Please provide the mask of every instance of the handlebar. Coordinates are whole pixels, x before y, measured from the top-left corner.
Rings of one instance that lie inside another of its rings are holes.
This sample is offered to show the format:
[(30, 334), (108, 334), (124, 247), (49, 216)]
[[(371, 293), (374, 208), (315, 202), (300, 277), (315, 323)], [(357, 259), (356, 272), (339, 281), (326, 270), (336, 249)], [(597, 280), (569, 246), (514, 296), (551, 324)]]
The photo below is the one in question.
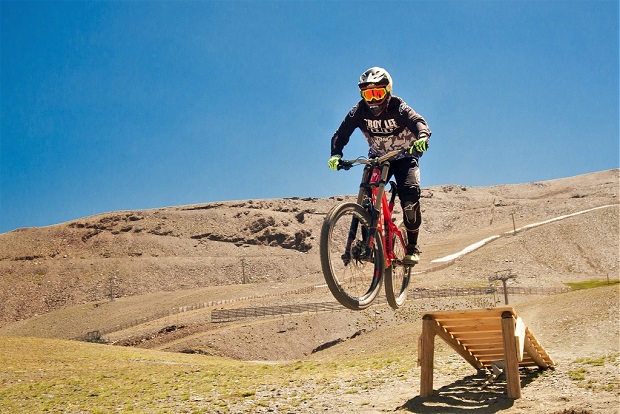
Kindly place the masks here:
[(345, 169), (343, 170), (348, 170), (352, 167), (359, 164), (368, 165), (380, 165), (397, 157), (407, 152), (408, 148), (398, 150), (394, 150), (387, 153), (380, 157), (373, 158), (359, 157), (352, 160), (348, 160), (340, 159), (338, 165), (338, 170)]

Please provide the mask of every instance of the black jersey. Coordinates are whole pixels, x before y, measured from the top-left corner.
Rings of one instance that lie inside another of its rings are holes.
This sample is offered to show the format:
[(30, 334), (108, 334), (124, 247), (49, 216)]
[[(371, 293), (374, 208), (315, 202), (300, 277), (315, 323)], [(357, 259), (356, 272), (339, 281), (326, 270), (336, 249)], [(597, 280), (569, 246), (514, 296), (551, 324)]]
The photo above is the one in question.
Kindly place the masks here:
[[(386, 109), (376, 117), (362, 99), (351, 109), (333, 136), (331, 142), (331, 155), (343, 155), (343, 148), (348, 142), (355, 129), (359, 128), (367, 140), (369, 147), (369, 156), (381, 156), (391, 151), (406, 148), (410, 148), (421, 132), (426, 132), (430, 138), (431, 132), (424, 118), (416, 112), (400, 98), (392, 95)], [(413, 157), (419, 158), (422, 154), (414, 150)]]

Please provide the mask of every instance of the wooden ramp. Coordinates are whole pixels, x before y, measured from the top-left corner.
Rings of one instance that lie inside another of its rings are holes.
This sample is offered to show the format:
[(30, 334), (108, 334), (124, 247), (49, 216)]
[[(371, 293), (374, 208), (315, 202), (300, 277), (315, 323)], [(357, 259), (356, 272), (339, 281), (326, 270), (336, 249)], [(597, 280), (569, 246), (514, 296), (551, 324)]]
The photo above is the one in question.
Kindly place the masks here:
[(495, 366), (503, 368), (505, 372), (509, 398), (521, 398), (521, 388), (519, 374), (519, 367), (537, 366), (541, 369), (546, 369), (555, 365), (549, 356), (532, 333), (517, 315), (512, 307), (493, 308), (456, 311), (443, 311), (428, 313), (423, 316), (423, 324), (418, 351), (418, 362), (421, 368), (420, 397), (430, 397), (433, 393), (433, 377), (434, 339), (436, 335), (443, 339), (460, 355), (477, 370), (491, 369)]

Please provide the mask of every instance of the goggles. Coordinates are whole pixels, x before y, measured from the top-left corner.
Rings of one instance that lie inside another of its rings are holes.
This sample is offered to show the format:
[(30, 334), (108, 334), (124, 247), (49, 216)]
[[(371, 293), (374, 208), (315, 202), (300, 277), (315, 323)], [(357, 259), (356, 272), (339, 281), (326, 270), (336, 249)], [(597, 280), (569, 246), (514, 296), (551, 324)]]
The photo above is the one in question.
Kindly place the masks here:
[(361, 95), (364, 100), (369, 103), (374, 101), (379, 102), (385, 99), (388, 93), (387, 87), (371, 87), (365, 88), (360, 90)]

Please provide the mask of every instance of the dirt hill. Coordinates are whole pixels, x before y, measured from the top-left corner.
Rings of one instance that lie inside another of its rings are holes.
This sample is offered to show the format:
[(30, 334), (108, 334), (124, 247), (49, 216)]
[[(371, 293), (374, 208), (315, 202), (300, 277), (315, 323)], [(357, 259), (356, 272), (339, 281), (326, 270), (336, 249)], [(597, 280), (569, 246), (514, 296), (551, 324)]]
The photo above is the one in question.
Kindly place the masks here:
[[(395, 312), (382, 303), (358, 313), (337, 307), (331, 311), (283, 312), (276, 317), (243, 319), (226, 323), (213, 323), (214, 310), (295, 307), (334, 304), (320, 272), (318, 244), (322, 219), (331, 207), (354, 196), (341, 196), (324, 199), (304, 198), (235, 201), (137, 211), (112, 212), (43, 228), (28, 228), (0, 234), (0, 334), (73, 339), (97, 331), (110, 343), (155, 349), (220, 356), (244, 360), (281, 361), (369, 353), (386, 344), (396, 354), (415, 351), (420, 317), (425, 311), (495, 306), (504, 300), (490, 289), (483, 296), (410, 300), (404, 308)], [(442, 186), (423, 188), (422, 201), (424, 220), (421, 235), (422, 261), (416, 268), (411, 292), (466, 287), (489, 287), (488, 277), (508, 268), (518, 277), (509, 281), (509, 287), (562, 288), (568, 282), (619, 277), (620, 263), (619, 169), (535, 183), (486, 187)], [(541, 342), (565, 364), (589, 354), (610, 358), (613, 367), (595, 378), (613, 384), (600, 409), (618, 397), (618, 290), (614, 287), (595, 293), (572, 292), (560, 295), (512, 295), (510, 301), (536, 331), (544, 332)], [(389, 381), (374, 393), (384, 393), (384, 406), (417, 412), (453, 412), (454, 406), (437, 410), (414, 398), (402, 400), (412, 392), (410, 382)], [(561, 408), (561, 397), (574, 388), (568, 372), (576, 366), (566, 366), (561, 381), (545, 380), (543, 393), (555, 394), (554, 410)], [(436, 261), (492, 236), (500, 236), (485, 246), (450, 261)], [(340, 396), (315, 396), (316, 405), (340, 413)], [(438, 383), (455, 384), (446, 370)], [(586, 407), (590, 399), (573, 400)], [(467, 370), (454, 370), (462, 378)], [(466, 394), (460, 410), (468, 405)], [(529, 407), (536, 411), (538, 399)]]
[[(322, 199), (285, 199), (237, 201), (136, 211), (112, 212), (47, 227), (21, 229), (0, 235), (0, 326), (73, 305), (152, 293), (244, 284), (278, 283), (306, 286), (321, 280), (318, 244), (321, 223), (326, 212), (337, 203), (353, 196)], [(485, 284), (487, 277), (496, 271), (511, 268), (519, 275), (517, 285), (558, 286), (563, 282), (618, 274), (618, 212), (619, 170), (610, 170), (576, 177), (534, 183), (488, 187), (470, 187), (447, 185), (423, 189), (422, 207), (424, 215), (421, 233), (422, 262), (416, 269), (423, 273), (441, 267), (431, 261), (457, 252), (474, 242), (533, 223), (602, 206), (615, 206), (580, 215), (511, 237), (503, 237), (468, 257), (417, 281), (419, 287), (465, 286)]]

